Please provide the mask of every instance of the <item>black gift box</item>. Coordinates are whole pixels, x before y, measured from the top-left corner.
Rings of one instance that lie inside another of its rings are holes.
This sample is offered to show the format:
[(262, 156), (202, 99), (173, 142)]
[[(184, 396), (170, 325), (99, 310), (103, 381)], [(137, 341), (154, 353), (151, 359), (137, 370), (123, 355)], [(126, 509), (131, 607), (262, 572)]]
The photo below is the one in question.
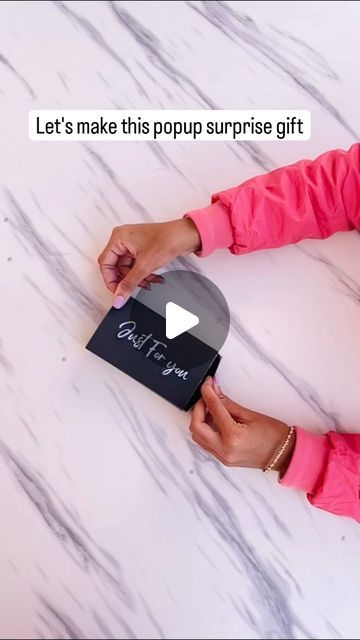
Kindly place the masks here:
[(183, 410), (189, 410), (200, 396), (200, 388), (207, 375), (214, 375), (221, 358), (217, 351), (187, 331), (172, 340), (166, 338), (165, 318), (132, 297), (122, 309), (111, 308), (91, 338), (86, 348)]

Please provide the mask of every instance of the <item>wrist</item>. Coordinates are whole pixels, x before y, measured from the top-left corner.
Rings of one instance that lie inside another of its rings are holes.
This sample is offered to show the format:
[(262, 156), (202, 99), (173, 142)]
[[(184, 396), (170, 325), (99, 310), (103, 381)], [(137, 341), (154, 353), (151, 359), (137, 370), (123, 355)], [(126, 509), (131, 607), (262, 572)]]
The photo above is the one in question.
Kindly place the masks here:
[(269, 445), (266, 458), (263, 465), (261, 467), (264, 472), (275, 471), (279, 472), (281, 477), (285, 473), (291, 459), (294, 450), (296, 434), (294, 427), (290, 427), (285, 423), (278, 421), (273, 421), (273, 429), (268, 431), (269, 437)]
[(280, 480), (285, 474), (288, 468), (292, 458), (294, 452), (296, 441), (296, 430), (294, 430), (292, 437), (283, 455), (273, 469), (279, 473)]
[(194, 222), (188, 218), (182, 218), (171, 222), (172, 228), (172, 232), (177, 241), (177, 251), (178, 255), (188, 255), (191, 253), (199, 251), (201, 247), (201, 240), (200, 235)]

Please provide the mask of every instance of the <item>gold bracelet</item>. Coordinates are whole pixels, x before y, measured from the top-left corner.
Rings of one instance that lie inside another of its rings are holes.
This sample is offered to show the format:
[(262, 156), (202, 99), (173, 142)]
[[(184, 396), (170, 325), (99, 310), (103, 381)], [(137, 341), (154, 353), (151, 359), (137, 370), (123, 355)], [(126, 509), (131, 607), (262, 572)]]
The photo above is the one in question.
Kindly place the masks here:
[(272, 470), (283, 454), (287, 448), (290, 442), (294, 432), (294, 425), (290, 427), (289, 432), (285, 441), (280, 449), (272, 461), (268, 466), (263, 469), (263, 472), (268, 472)]

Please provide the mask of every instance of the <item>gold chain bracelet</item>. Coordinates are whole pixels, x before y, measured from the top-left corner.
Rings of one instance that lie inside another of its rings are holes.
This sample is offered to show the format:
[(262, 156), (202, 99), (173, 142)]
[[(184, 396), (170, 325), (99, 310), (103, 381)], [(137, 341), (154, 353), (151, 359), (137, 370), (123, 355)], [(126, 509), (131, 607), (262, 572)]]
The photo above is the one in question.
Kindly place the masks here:
[(285, 441), (280, 449), (270, 464), (266, 467), (263, 470), (264, 473), (271, 471), (279, 460), (287, 448), (292, 438), (295, 429), (293, 425), (289, 430), (289, 432)]

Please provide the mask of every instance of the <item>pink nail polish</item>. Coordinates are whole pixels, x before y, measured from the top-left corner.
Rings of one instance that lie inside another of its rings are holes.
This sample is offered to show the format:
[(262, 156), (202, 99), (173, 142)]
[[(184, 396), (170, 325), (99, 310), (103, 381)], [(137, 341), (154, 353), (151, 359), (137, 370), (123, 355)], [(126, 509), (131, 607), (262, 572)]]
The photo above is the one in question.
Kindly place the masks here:
[(216, 377), (214, 377), (214, 389), (217, 395), (221, 395), (222, 393), (221, 389), (219, 385)]
[(121, 295), (119, 295), (114, 298), (113, 305), (114, 308), (119, 309), (123, 307), (125, 303), (125, 300), (123, 296)]

